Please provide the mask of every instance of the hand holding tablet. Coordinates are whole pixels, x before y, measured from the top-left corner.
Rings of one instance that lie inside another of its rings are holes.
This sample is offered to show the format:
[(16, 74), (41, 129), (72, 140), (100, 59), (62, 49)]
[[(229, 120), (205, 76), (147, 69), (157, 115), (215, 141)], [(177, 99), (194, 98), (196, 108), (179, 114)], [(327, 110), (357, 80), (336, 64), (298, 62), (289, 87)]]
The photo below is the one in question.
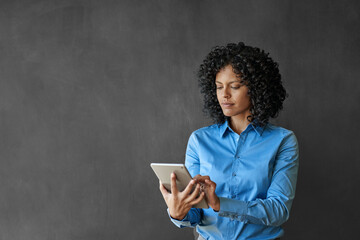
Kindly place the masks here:
[(189, 210), (193, 207), (198, 208), (209, 208), (206, 202), (205, 197), (205, 193), (201, 189), (201, 184), (196, 181), (192, 179), (184, 164), (172, 164), (152, 163), (151, 166), (160, 181), (160, 190), (169, 208), (170, 214), (173, 218), (178, 219), (183, 219), (186, 215)]

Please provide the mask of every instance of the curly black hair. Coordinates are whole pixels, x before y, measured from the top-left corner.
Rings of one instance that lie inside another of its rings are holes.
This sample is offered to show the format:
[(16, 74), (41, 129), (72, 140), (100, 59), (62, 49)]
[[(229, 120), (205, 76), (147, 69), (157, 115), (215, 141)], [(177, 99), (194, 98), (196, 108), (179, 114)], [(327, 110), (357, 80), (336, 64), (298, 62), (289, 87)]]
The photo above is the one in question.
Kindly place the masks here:
[(248, 93), (250, 97), (251, 105), (250, 110), (251, 114), (247, 119), (253, 124), (263, 126), (268, 122), (270, 117), (275, 118), (283, 107), (283, 102), (288, 95), (282, 84), (281, 77), (279, 72), (278, 63), (275, 62), (268, 56), (269, 54), (258, 48), (245, 45), (242, 41), (237, 44), (231, 42), (225, 46), (215, 46), (203, 61), (198, 70), (198, 76), (199, 86), (204, 97), (204, 112), (216, 123), (223, 123), (230, 118), (225, 116), (217, 99), (215, 79), (218, 72), (228, 65), (232, 66), (234, 73), (238, 76), (242, 83), (248, 87)]

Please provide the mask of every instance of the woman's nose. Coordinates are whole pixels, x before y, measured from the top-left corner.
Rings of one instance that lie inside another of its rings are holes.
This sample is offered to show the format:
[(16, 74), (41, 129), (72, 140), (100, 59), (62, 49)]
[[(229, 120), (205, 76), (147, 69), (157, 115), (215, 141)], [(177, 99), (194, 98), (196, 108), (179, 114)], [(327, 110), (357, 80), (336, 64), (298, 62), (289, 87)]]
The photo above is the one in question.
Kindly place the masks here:
[(227, 99), (230, 98), (230, 94), (228, 89), (226, 87), (223, 92), (223, 97)]

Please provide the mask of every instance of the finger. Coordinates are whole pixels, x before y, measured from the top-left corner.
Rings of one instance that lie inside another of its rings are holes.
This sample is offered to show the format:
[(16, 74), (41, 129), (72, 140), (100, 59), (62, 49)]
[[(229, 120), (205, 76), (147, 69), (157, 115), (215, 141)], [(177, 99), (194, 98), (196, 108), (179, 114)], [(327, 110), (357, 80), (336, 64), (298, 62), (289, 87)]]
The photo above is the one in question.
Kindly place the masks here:
[(174, 194), (178, 194), (178, 189), (176, 183), (176, 177), (175, 173), (171, 173), (171, 193)]
[(205, 180), (205, 184), (208, 186), (204, 189), (208, 192), (214, 192), (216, 188), (216, 183), (215, 183), (210, 180)]
[(188, 199), (187, 199), (189, 202), (192, 201), (197, 197), (198, 197), (200, 190), (200, 184), (197, 184), (195, 189), (191, 194), (191, 196), (190, 194)]
[(199, 196), (199, 197), (195, 199), (191, 202), (190, 203), (192, 206), (197, 204), (201, 202), (203, 199), (205, 195), (205, 194), (203, 191)]
[(195, 183), (195, 180), (191, 180), (187, 186), (184, 190), (183, 192), (185, 195), (186, 196), (190, 194), (191, 190), (192, 190)]
[(202, 176), (205, 181), (207, 179), (210, 180), (210, 177), (206, 175), (207, 176)]
[(161, 182), (162, 181), (159, 181), (160, 187), (159, 188), (164, 198), (168, 196), (169, 194), (168, 190), (167, 190)]
[(201, 182), (205, 182), (206, 180), (210, 180), (210, 177), (208, 176), (201, 176), (197, 178), (197, 181)]
[(216, 183), (208, 179), (206, 179), (205, 182), (212, 190), (215, 190), (216, 186)]
[(194, 177), (192, 178), (195, 180), (196, 180), (202, 176), (199, 174), (198, 174)]

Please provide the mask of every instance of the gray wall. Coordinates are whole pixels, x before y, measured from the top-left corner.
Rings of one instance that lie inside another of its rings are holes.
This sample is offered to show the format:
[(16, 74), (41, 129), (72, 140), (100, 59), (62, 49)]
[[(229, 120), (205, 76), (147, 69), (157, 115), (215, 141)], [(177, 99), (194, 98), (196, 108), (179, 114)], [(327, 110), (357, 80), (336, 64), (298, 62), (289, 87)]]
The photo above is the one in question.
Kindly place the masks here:
[(284, 0), (240, 1), (190, 1), (179, 0), (109, 1), (1, 0), (0, 8), (0, 239), (34, 240), (53, 239), (69, 240), (122, 239), (192, 239), (191, 229), (178, 229), (167, 219), (166, 206), (158, 189), (158, 181), (149, 166), (151, 162), (183, 162), (187, 140), (192, 131), (212, 123), (202, 115), (202, 104), (194, 74), (202, 59), (213, 46), (240, 41), (265, 49), (279, 63), (284, 83), (290, 95), (280, 116), (274, 122), (295, 132), (299, 140), (301, 160), (297, 192), (290, 219), (285, 225), (286, 239), (350, 239), (359, 231), (359, 190), (360, 149), (358, 145), (360, 88), (359, 1), (288, 1)]

